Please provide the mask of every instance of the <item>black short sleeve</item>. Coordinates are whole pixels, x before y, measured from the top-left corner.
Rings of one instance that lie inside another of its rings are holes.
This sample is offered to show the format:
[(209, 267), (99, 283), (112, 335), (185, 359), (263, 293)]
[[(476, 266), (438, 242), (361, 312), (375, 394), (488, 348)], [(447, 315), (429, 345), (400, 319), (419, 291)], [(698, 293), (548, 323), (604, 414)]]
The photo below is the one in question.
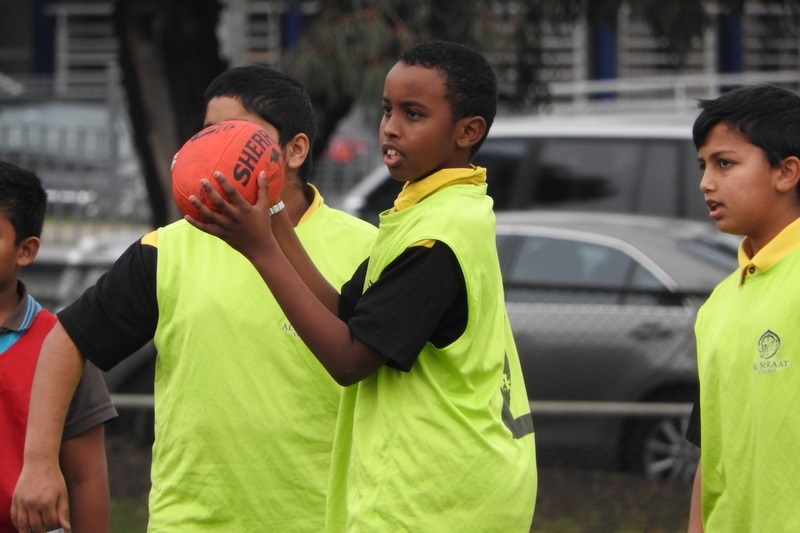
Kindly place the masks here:
[(453, 251), (445, 243), (437, 242), (432, 247), (416, 246), (409, 248), (388, 265), (373, 284), (361, 295), (356, 294), (363, 286), (366, 264), (359, 268), (351, 281), (343, 287), (339, 314), (347, 321), (353, 336), (369, 345), (389, 359), (389, 365), (402, 370), (410, 370), (427, 341), (441, 348), (459, 338), (466, 328), (467, 312), (466, 288), (462, 271)]
[(363, 289), (368, 263), (368, 258), (359, 266), (350, 280), (345, 283), (341, 289), (339, 304), (339, 318), (347, 323), (354, 316), (355, 308), (363, 293)]
[(158, 306), (156, 296), (156, 274), (157, 248), (137, 242), (131, 245), (105, 274), (79, 298), (57, 314), (60, 322), (81, 353), (102, 370), (108, 370), (148, 342), (154, 335), (158, 320)]

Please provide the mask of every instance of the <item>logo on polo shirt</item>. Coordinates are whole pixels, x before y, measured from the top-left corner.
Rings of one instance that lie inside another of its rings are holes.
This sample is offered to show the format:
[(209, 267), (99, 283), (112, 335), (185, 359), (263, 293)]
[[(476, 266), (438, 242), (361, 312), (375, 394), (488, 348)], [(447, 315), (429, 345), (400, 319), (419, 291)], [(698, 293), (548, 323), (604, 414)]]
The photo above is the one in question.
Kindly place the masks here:
[(760, 336), (757, 345), (759, 360), (753, 364), (753, 369), (756, 373), (763, 374), (767, 374), (774, 373), (787, 368), (790, 366), (790, 361), (786, 360), (774, 359), (780, 349), (781, 345), (780, 337), (769, 329)]

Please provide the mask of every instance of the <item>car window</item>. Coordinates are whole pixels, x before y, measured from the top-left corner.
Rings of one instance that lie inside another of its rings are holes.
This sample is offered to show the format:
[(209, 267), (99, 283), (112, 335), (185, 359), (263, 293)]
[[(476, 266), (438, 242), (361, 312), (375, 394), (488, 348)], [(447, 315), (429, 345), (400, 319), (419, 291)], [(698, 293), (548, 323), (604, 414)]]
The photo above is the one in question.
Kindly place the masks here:
[(523, 162), (530, 143), (520, 139), (505, 139), (499, 140), (487, 139), (473, 159), (474, 164), (487, 169), (487, 194), (493, 198), (495, 209), (508, 209), (513, 205), (512, 198), (513, 184), (521, 180), (530, 181), (524, 177), (523, 169), (525, 165)]
[(564, 139), (542, 140), (539, 159), (532, 170), (537, 174), (538, 182), (532, 200), (546, 207), (562, 207), (579, 204), (586, 208), (609, 210), (632, 210), (634, 205), (633, 184), (640, 167), (641, 151), (630, 144), (623, 150), (620, 142), (614, 140)]
[(675, 215), (688, 211), (687, 203), (691, 202), (694, 213), (704, 207), (694, 179), (697, 173), (692, 169), (689, 187), (691, 193), (687, 194), (681, 179), (688, 160), (697, 161), (690, 142), (675, 140), (579, 138), (531, 138), (525, 139), (503, 138), (489, 138), (474, 159), (475, 163), (488, 169), (488, 190), (498, 210), (516, 209), (549, 208), (621, 212), (637, 212), (646, 211), (650, 214)]
[[(610, 137), (588, 133), (581, 137), (519, 135), (509, 136), (489, 136), (473, 159), (473, 164), (487, 168), (488, 194), (492, 197), (496, 211), (538, 209), (630, 213), (708, 220), (708, 212), (699, 189), (699, 174), (696, 150), (690, 138), (661, 138), (626, 136)], [(377, 214), (391, 206), (401, 187), (386, 171), (384, 180), (356, 201), (358, 216), (377, 223)]]
[(509, 245), (506, 238), (498, 238), (501, 261), (505, 263), (503, 271), (506, 285), (506, 296), (511, 301), (574, 303), (625, 303), (643, 305), (665, 304), (664, 300), (669, 291), (650, 271), (619, 249), (590, 242), (539, 236), (520, 237), (514, 254), (509, 253)]
[[(636, 171), (640, 178), (632, 181), (634, 212), (646, 212), (650, 215), (671, 216), (681, 212), (679, 204), (681, 200), (682, 192), (679, 186), (681, 183), (682, 143), (670, 141), (651, 141), (638, 143), (642, 156), (641, 165)], [(696, 189), (698, 202), (702, 197)]]
[(727, 271), (732, 272), (738, 268), (738, 254), (739, 238), (724, 234), (720, 234), (712, 238), (696, 237), (689, 239), (684, 239), (680, 241), (679, 246), (690, 253), (721, 267)]

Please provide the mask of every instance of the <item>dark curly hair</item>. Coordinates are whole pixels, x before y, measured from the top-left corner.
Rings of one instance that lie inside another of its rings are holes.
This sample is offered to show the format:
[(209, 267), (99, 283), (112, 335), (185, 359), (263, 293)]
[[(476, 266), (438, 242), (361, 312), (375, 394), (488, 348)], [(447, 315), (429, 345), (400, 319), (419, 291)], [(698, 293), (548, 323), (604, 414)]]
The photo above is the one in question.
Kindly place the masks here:
[[(444, 75), (445, 83), (446, 97), (450, 105), (454, 120), (475, 116), (481, 116), (487, 124), (486, 135), (490, 129), (496, 114), (497, 104), (497, 84), (496, 75), (486, 59), (479, 53), (465, 45), (439, 40), (432, 40), (416, 45), (402, 54), (399, 59), (404, 63), (411, 66), (417, 65), (438, 70)], [(473, 156), (485, 140), (485, 136), (471, 148)]]

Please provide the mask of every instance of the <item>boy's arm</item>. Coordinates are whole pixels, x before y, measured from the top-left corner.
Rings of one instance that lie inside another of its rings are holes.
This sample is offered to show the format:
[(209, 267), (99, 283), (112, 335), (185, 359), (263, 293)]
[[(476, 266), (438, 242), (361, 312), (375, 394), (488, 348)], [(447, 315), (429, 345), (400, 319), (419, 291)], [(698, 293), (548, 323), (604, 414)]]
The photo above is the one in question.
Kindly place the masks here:
[[(297, 236), (292, 223), (285, 209), (278, 212), (273, 215), (269, 215), (267, 184), (263, 172), (258, 176), (259, 198), (258, 208), (252, 208), (230, 184), (225, 177), (218, 173), (215, 177), (229, 198), (238, 200), (240, 208), (226, 221), (218, 213), (214, 214), (203, 203), (195, 203), (205, 220), (213, 220), (215, 224), (205, 224), (188, 217), (189, 222), (204, 231), (221, 238), (252, 262), (264, 255), (263, 244), (276, 242), (291, 266), (314, 295), (331, 313), (338, 314), (338, 292), (322, 275), (308, 255)], [(210, 192), (209, 200), (216, 202), (219, 209), (227, 205), (229, 212), (232, 205), (224, 201), (213, 187), (206, 183), (203, 187)]]
[(59, 454), (61, 449), (63, 429), (69, 404), (82, 374), (85, 361), (61, 325), (57, 322), (43, 343), (33, 380), (23, 466), (12, 500), (11, 517), (16, 527), (21, 530), (44, 530), (59, 526), (71, 530), (68, 518), (69, 512), (65, 482), (59, 466)]
[(346, 386), (358, 382), (376, 371), (387, 359), (372, 348), (352, 336), (348, 327), (338, 316), (338, 293), (324, 279), (306, 253), (296, 236), (288, 216), (282, 211), (270, 217), (266, 179), (259, 175), (259, 197), (253, 207), (236, 191), (224, 177), (218, 174), (217, 179), (230, 201), (225, 201), (208, 182), (204, 184), (208, 197), (215, 205), (217, 212), (213, 211), (193, 197), (192, 202), (206, 222), (201, 222), (188, 217), (188, 221), (198, 229), (221, 238), (251, 261), (267, 285), (298, 334), (334, 379), (340, 384)]
[(690, 506), (689, 518), (688, 533), (703, 533), (701, 502), (701, 463), (698, 463), (698, 465), (693, 484)]
[(70, 507), (70, 522), (73, 529), (78, 532), (85, 531), (104, 533), (110, 532), (110, 500), (103, 424), (99, 424), (77, 436), (62, 442), (60, 457), (60, 462), (67, 488)]
[(338, 316), (339, 298), (339, 292), (327, 280), (321, 273), (308, 255), (297, 235), (289, 216), (284, 210), (270, 217), (271, 224), (274, 235), (284, 255), (305, 284), (317, 299), (332, 313)]

